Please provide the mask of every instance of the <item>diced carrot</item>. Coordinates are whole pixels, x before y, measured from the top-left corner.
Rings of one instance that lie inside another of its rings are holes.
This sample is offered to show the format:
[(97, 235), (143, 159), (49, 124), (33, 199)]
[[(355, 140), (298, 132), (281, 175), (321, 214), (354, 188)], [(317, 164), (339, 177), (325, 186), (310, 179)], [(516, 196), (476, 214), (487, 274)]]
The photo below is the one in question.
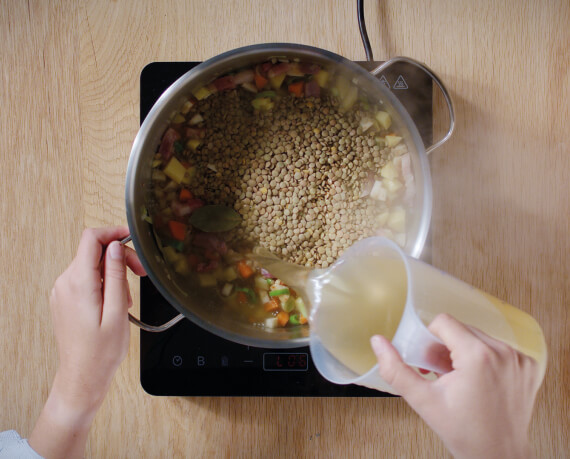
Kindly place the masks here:
[(247, 296), (244, 292), (240, 291), (238, 292), (237, 293), (237, 297), (236, 295), (239, 304), (242, 305), (248, 304), (248, 300)]
[(285, 312), (286, 311), (282, 311), (278, 313), (277, 317), (279, 326), (284, 327), (286, 326), (289, 320), (289, 313)]
[(237, 263), (237, 267), (240, 274), (244, 279), (246, 279), (250, 277), (254, 274), (254, 270), (247, 264), (245, 260), (241, 260)]
[(187, 225), (183, 223), (179, 222), (175, 220), (170, 220), (168, 224), (169, 226), (170, 231), (172, 235), (175, 239), (183, 242), (186, 236)]
[(265, 311), (269, 312), (278, 310), (280, 307), (280, 302), (276, 298), (272, 298), (271, 300), (263, 305), (265, 310)]
[(186, 188), (182, 188), (179, 195), (179, 199), (181, 202), (185, 202), (193, 198), (193, 195), (191, 191)]
[(299, 320), (300, 324), (305, 324), (309, 321), (308, 320), (306, 317), (302, 316), (300, 316)]
[(302, 81), (298, 81), (300, 82), (293, 83), (288, 86), (288, 91), (293, 94), (297, 97), (301, 97), (303, 93), (304, 82)]
[(182, 160), (181, 163), (184, 167), (184, 168), (189, 169), (187, 168), (191, 167), (191, 164), (187, 161)]
[(262, 76), (257, 73), (255, 73), (254, 77), (255, 81), (255, 84), (258, 90), (259, 90), (263, 89), (266, 85), (268, 81), (269, 80)]

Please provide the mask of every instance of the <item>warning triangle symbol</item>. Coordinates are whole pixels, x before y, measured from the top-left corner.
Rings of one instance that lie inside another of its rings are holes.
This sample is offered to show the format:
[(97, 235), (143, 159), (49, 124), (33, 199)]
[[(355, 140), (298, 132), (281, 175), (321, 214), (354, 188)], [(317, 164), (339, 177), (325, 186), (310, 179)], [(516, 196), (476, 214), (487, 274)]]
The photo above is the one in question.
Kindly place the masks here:
[(393, 89), (408, 89), (408, 86), (405, 80), (402, 75), (399, 75), (396, 81), (393, 86)]
[(388, 89), (390, 89), (390, 85), (387, 80), (385, 76), (383, 74), (380, 79), (380, 82), (385, 85)]

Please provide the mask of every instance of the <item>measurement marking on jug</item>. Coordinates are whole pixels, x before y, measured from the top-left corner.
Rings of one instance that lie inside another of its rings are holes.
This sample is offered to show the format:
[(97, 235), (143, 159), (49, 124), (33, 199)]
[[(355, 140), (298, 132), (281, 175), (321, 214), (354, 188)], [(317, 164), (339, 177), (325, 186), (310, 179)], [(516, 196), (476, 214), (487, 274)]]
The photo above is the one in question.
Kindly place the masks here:
[(396, 81), (393, 86), (393, 89), (408, 89), (408, 86), (405, 80), (402, 75), (399, 75)]

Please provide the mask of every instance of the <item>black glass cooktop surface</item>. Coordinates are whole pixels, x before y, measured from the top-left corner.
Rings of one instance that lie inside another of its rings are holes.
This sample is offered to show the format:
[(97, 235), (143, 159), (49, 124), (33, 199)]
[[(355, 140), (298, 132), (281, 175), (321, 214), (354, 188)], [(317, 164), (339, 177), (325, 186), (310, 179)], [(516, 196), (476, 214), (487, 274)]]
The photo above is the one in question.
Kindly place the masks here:
[[(184, 319), (172, 328), (160, 333), (140, 332), (140, 374), (141, 384), (145, 391), (152, 395), (173, 396), (296, 396), (377, 397), (391, 395), (355, 385), (335, 385), (322, 378), (312, 363), (309, 347), (289, 349), (264, 349), (245, 346), (225, 340)], [(430, 78), (420, 70), (408, 64), (397, 63), (379, 77), (383, 83), (388, 86), (404, 105), (414, 120), (426, 145), (430, 145), (432, 140), (432, 83)], [(163, 91), (178, 78), (199, 62), (156, 62), (148, 65), (142, 71), (140, 81), (140, 115), (141, 123)], [(162, 324), (179, 313), (163, 298), (148, 278), (140, 278), (140, 312), (142, 321), (149, 324)], [(373, 63), (358, 63), (369, 69), (374, 67)]]

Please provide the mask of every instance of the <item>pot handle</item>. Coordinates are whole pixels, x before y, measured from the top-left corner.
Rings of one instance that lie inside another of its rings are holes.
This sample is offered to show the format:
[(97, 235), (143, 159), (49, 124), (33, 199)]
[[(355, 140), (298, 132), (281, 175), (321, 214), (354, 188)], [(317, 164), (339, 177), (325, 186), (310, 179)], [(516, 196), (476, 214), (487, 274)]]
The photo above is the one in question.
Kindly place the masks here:
[[(159, 326), (155, 326), (149, 325), (141, 321), (129, 313), (128, 314), (129, 321), (143, 330), (149, 332), (161, 332), (166, 330), (170, 328), (186, 317), (182, 314), (176, 316), (167, 322)], [(130, 235), (120, 241), (121, 245), (125, 245), (133, 239)]]
[(426, 154), (429, 154), (447, 141), (452, 135), (455, 125), (455, 113), (452, 99), (444, 85), (438, 76), (428, 67), (426, 65), (408, 57), (399, 56), (390, 59), (379, 65), (369, 73), (376, 76), (393, 64), (397, 62), (405, 62), (419, 68), (429, 75), (432, 79), (439, 87), (445, 99), (449, 111), (450, 123), (448, 131), (445, 136), (430, 146), (426, 148)]

